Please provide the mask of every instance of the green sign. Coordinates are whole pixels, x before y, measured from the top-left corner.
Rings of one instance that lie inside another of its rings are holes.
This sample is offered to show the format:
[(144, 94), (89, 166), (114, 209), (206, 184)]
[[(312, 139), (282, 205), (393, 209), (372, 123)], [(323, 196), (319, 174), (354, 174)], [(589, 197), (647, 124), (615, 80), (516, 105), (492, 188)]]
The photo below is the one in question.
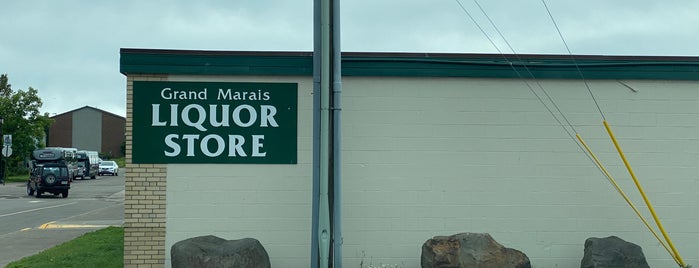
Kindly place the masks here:
[(133, 86), (133, 136), (132, 163), (226, 163), (249, 164), (297, 164), (297, 107), (298, 85), (294, 83), (259, 83), (134, 81)]

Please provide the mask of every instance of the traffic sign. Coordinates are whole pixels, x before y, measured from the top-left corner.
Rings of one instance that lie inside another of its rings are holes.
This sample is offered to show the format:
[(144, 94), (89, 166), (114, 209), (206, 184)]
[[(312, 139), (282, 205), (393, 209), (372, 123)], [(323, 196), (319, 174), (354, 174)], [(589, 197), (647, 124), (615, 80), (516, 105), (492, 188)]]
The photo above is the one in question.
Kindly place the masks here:
[(10, 134), (8, 135), (3, 135), (3, 146), (7, 147), (11, 147), (12, 143), (12, 135)]
[(3, 146), (2, 150), (2, 154), (4, 157), (8, 157), (12, 155), (12, 148), (8, 146)]

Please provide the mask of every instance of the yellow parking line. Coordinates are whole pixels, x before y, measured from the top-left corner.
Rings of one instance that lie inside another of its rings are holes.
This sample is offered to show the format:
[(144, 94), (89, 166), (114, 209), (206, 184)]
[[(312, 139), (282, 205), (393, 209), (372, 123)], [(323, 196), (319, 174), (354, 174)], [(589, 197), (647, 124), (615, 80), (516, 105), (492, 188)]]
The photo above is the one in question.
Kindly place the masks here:
[(110, 226), (112, 225), (106, 225), (86, 224), (57, 224), (54, 222), (50, 222), (48, 223), (43, 224), (38, 228), (41, 229), (63, 229), (84, 228), (105, 228)]
[(43, 224), (38, 228), (41, 229), (47, 229), (55, 222), (51, 222)]

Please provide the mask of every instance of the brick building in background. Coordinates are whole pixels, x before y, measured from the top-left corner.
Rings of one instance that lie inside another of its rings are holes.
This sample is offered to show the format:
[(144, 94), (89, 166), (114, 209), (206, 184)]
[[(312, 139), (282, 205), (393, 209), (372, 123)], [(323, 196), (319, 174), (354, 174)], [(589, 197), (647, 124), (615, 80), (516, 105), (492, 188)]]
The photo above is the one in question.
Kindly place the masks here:
[(51, 117), (54, 121), (49, 128), (47, 132), (47, 147), (60, 147), (75, 148), (82, 150), (96, 151), (103, 155), (111, 157), (120, 157), (124, 156), (121, 147), (125, 140), (125, 118), (121, 116), (99, 109), (89, 106), (85, 106), (80, 108), (56, 115)]

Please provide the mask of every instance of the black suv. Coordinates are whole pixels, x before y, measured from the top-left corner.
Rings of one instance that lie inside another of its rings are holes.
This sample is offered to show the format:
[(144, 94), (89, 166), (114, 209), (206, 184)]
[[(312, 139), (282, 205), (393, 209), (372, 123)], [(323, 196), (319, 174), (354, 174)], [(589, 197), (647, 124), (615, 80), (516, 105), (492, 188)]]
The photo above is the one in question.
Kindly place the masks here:
[(42, 194), (46, 192), (56, 195), (61, 194), (63, 198), (67, 198), (70, 187), (70, 180), (68, 167), (64, 164), (56, 163), (48, 163), (37, 165), (33, 168), (28, 182), (27, 183), (27, 194), (30, 196), (36, 192), (36, 197), (41, 197)]

